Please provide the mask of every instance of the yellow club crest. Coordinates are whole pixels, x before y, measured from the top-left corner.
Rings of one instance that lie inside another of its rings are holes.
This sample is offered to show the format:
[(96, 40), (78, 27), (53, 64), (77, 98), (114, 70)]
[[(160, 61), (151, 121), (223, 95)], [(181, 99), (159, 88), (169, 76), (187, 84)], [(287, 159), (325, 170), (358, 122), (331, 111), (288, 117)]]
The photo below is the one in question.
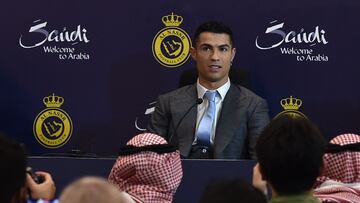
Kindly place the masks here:
[(293, 98), (291, 95), (290, 98), (286, 98), (281, 100), (280, 103), (284, 110), (296, 110), (296, 111), (300, 108), (302, 104), (302, 100), (301, 99)]
[(37, 116), (34, 121), (33, 128), (34, 135), (37, 141), (43, 146), (47, 148), (58, 148), (64, 145), (70, 138), (72, 134), (73, 126), (71, 119), (67, 113), (64, 110), (60, 109), (61, 106), (64, 102), (64, 98), (53, 94), (49, 96), (43, 98), (43, 102), (47, 108), (40, 112)]
[(289, 98), (285, 98), (280, 100), (280, 103), (284, 110), (277, 115), (277, 116), (283, 113), (291, 113), (300, 115), (306, 118), (307, 118), (303, 113), (299, 111), (299, 107), (300, 108), (302, 104), (302, 100), (297, 98), (293, 98), (291, 95)]
[(185, 63), (188, 59), (190, 55), (191, 41), (190, 37), (188, 35), (184, 30), (179, 27), (183, 21), (183, 17), (182, 17), (173, 13), (169, 15), (162, 17), (162, 21), (166, 27), (160, 30), (156, 35), (153, 40), (152, 47), (152, 51), (155, 58), (160, 64), (166, 67), (172, 68), (177, 67)]

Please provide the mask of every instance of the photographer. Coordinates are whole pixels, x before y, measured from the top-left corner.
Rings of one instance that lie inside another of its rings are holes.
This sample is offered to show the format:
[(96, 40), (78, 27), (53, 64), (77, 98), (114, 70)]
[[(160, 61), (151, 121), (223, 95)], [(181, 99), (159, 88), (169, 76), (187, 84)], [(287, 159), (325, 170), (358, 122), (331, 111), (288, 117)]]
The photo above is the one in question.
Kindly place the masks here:
[(42, 199), (46, 200), (50, 200), (54, 198), (55, 190), (55, 185), (50, 174), (45, 172), (35, 172), (36, 176), (41, 176), (42, 182), (37, 184), (30, 175), (26, 173), (26, 168), (27, 164), (25, 152), (21, 145), (11, 140), (7, 137), (1, 134), (0, 135), (0, 177), (1, 181), (0, 186), (0, 203), (23, 203), (27, 202), (30, 197), (33, 200)]

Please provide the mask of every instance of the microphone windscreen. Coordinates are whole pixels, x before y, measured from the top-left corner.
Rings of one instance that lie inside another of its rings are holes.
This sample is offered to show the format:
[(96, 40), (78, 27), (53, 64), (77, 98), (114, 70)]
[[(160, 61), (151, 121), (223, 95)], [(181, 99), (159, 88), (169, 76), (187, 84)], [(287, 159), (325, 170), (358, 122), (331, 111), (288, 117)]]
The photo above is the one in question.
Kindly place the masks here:
[(200, 104), (204, 101), (203, 100), (202, 98), (198, 98), (196, 102), (196, 104)]

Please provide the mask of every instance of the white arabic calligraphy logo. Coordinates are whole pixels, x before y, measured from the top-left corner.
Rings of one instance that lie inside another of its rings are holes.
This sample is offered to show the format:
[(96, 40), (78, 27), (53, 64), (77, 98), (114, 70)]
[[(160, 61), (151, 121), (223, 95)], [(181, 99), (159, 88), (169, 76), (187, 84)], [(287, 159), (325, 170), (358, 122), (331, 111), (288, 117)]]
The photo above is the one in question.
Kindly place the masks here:
[(261, 45), (260, 45), (259, 41), (259, 36), (256, 37), (256, 42), (255, 40), (256, 47), (262, 50), (266, 50), (278, 47), (279, 46), (284, 43), (289, 43), (298, 44), (302, 43), (309, 44), (309, 46), (313, 46), (317, 44), (327, 44), (328, 42), (325, 37), (325, 30), (319, 28), (319, 26), (316, 26), (314, 31), (307, 33), (304, 28), (301, 28), (299, 33), (298, 31), (298, 33), (294, 31), (286, 32), (282, 30), (284, 23), (285, 22), (279, 23), (275, 23), (278, 21), (274, 21), (270, 22), (270, 24), (277, 24), (271, 26), (266, 29), (265, 34), (272, 34), (277, 36), (278, 38), (280, 35), (280, 40), (269, 46)]
[(30, 33), (37, 33), (43, 35), (43, 37), (40, 42), (34, 43), (28, 43), (26, 46), (23, 40), (23, 35), (20, 36), (19, 41), (20, 46), (24, 48), (32, 48), (40, 46), (46, 42), (48, 41), (51, 42), (53, 41), (58, 42), (69, 42), (73, 44), (71, 45), (74, 45), (80, 42), (88, 43), (90, 41), (86, 35), (87, 31), (85, 28), (81, 28), (81, 25), (78, 25), (76, 29), (72, 31), (68, 31), (66, 27), (64, 27), (62, 31), (57, 30), (55, 29), (49, 32), (46, 28), (47, 24), (47, 22), (40, 23), (38, 22), (42, 20), (38, 20), (34, 21), (35, 25), (30, 27), (29, 32)]

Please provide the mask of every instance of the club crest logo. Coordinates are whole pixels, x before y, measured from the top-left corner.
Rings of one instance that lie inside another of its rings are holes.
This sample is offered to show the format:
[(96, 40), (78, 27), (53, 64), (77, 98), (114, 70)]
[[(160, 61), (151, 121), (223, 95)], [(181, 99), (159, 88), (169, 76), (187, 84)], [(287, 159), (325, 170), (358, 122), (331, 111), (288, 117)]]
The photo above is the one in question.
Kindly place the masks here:
[(285, 98), (280, 100), (280, 103), (284, 110), (278, 114), (277, 113), (276, 117), (284, 113), (288, 113), (294, 115), (300, 115), (304, 117), (305, 118), (307, 118), (305, 114), (304, 114), (300, 111), (299, 110), (302, 104), (302, 100), (298, 98), (293, 98), (291, 95), (289, 98)]
[(34, 135), (37, 141), (42, 145), (47, 148), (58, 148), (62, 146), (70, 139), (73, 129), (73, 125), (70, 117), (64, 110), (60, 109), (61, 106), (64, 102), (64, 98), (53, 94), (52, 96), (44, 97), (43, 102), (45, 104), (46, 108), (38, 114), (35, 120), (33, 125), (33, 129)]
[(184, 30), (179, 27), (183, 20), (181, 16), (176, 15), (172, 13), (171, 15), (163, 16), (162, 21), (166, 27), (160, 30), (156, 35), (153, 40), (152, 47), (152, 51), (155, 58), (160, 64), (166, 67), (173, 68), (177, 67), (185, 63), (188, 59), (190, 55), (191, 40), (188, 34)]

